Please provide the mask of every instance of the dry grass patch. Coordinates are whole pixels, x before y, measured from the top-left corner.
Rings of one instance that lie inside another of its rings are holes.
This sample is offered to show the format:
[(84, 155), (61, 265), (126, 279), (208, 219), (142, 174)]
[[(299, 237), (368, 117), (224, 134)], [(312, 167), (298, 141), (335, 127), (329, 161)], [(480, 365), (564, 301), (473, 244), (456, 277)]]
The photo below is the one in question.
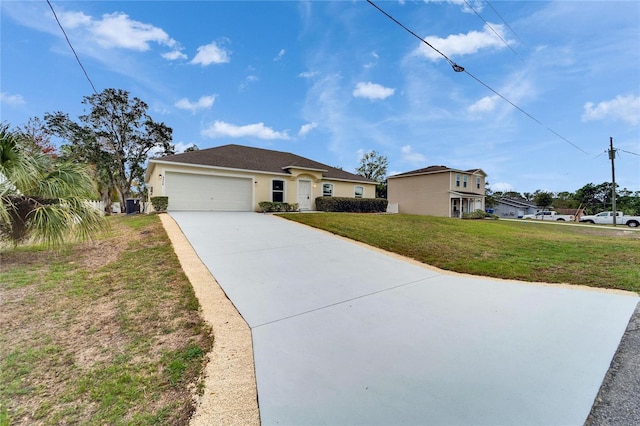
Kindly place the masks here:
[(189, 282), (183, 273), (164, 230), (157, 216), (136, 215), (109, 218), (111, 230), (92, 242), (67, 246), (60, 252), (54, 253), (35, 247), (3, 250), (0, 254), (0, 288), (2, 303), (0, 315), (0, 420), (15, 425), (83, 423), (88, 424), (186, 424), (193, 411), (193, 394), (199, 390), (206, 354), (212, 346), (212, 335), (199, 315), (199, 306)]

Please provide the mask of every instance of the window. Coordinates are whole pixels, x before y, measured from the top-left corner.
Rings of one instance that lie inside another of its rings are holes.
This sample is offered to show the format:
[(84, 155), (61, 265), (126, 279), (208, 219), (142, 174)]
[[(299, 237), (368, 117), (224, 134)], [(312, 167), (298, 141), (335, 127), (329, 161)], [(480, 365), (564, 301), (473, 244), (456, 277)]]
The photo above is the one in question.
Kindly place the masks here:
[(480, 177), (476, 177), (476, 188), (479, 189), (480, 189), (481, 185), (481, 181)]
[(334, 196), (333, 195), (333, 184), (328, 183), (324, 183), (322, 187), (323, 191), (323, 196), (328, 197)]
[(456, 174), (456, 185), (454, 186), (459, 187), (460, 187), (460, 174)]
[(275, 202), (284, 202), (284, 181), (280, 180), (273, 180), (272, 183), (272, 201)]
[(467, 175), (464, 175), (463, 178), (463, 187), (465, 187), (466, 189), (467, 185)]
[(355, 186), (355, 198), (363, 198), (364, 190), (365, 189), (361, 186)]

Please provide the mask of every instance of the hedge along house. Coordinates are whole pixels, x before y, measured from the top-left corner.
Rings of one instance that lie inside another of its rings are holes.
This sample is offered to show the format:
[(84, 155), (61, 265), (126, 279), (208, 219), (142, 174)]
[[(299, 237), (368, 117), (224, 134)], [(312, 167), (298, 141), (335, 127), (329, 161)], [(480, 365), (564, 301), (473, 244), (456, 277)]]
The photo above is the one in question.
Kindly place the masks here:
[(399, 213), (403, 213), (450, 217), (462, 217), (463, 213), (472, 212), (476, 210), (484, 210), (485, 204), (485, 180), (487, 175), (480, 169), (476, 169), (463, 171), (449, 168), (445, 166), (432, 166), (399, 174), (388, 177), (387, 196), (390, 203), (397, 203)]
[(361, 176), (290, 153), (236, 145), (226, 145), (218, 147), (187, 152), (149, 160), (145, 176), (149, 197), (168, 196), (168, 210), (233, 211), (259, 211), (258, 203), (262, 201), (297, 203), (300, 210), (315, 210), (315, 198), (323, 196), (366, 198), (374, 198), (376, 183)]

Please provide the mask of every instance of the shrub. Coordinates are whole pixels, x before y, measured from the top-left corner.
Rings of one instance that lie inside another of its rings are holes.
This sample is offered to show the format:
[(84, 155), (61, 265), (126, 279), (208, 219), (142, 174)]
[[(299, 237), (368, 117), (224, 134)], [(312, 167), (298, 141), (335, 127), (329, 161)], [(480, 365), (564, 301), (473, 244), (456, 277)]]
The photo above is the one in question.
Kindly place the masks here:
[(259, 203), (259, 207), (263, 213), (270, 212), (293, 212), (298, 211), (298, 204), (294, 203), (276, 202), (263, 201)]
[(498, 219), (498, 216), (494, 214), (489, 213), (479, 209), (475, 211), (468, 213), (463, 213), (462, 219), (484, 219), (486, 218), (491, 219)]
[(387, 199), (377, 198), (373, 199), (369, 198), (328, 197), (319, 197), (315, 199), (316, 205), (316, 210), (330, 212), (343, 212), (366, 213), (375, 213), (386, 212), (388, 201)]
[(167, 210), (168, 204), (168, 197), (166, 196), (154, 196), (156, 197), (151, 197), (150, 200), (154, 208), (157, 212), (164, 212)]

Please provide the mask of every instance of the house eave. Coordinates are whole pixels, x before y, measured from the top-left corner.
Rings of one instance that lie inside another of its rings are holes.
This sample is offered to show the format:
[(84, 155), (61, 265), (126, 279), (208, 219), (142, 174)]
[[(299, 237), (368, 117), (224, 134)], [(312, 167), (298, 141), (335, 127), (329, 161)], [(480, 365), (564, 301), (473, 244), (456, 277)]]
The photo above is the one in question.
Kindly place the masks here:
[(326, 169), (321, 169), (305, 167), (299, 166), (292, 165), (288, 166), (282, 167), (283, 170), (295, 169), (300, 170), (313, 171), (325, 173), (329, 171)]
[(403, 173), (396, 175), (388, 176), (388, 179), (410, 177), (426, 175), (442, 173), (460, 173), (470, 175), (480, 175), (485, 177), (488, 175), (481, 169), (462, 170), (451, 168), (445, 168), (447, 169), (438, 170), (426, 171), (414, 173), (408, 172), (410, 174), (403, 174)]
[(157, 164), (161, 164), (167, 166), (174, 166), (198, 168), (202, 169), (215, 170), (219, 170), (237, 172), (248, 172), (255, 173), (278, 176), (290, 176), (290, 174), (285, 172), (279, 173), (259, 170), (245, 169), (233, 168), (207, 165), (191, 163), (186, 163), (176, 162), (157, 160), (150, 160), (150, 164), (147, 170), (149, 171), (151, 168), (151, 163)]
[[(218, 170), (234, 172), (254, 173), (259, 174), (275, 176), (284, 176), (289, 177), (292, 175), (284, 170), (282, 173), (259, 170), (223, 167), (191, 163), (187, 163), (168, 161), (164, 161), (160, 159), (150, 159), (145, 176), (145, 182), (149, 182), (151, 170), (157, 165), (171, 166), (176, 167), (188, 167), (206, 170)], [(371, 184), (376, 185), (376, 182), (371, 182), (366, 180), (346, 179), (330, 177), (322, 175), (322, 180), (345, 182), (351, 182), (363, 184)], [(326, 173), (327, 170), (307, 168), (295, 166), (287, 166), (293, 169), (315, 171)]]
[(471, 198), (485, 198), (487, 197), (483, 194), (475, 193), (471, 192), (467, 192), (451, 190), (450, 189), (449, 193), (460, 197)]

